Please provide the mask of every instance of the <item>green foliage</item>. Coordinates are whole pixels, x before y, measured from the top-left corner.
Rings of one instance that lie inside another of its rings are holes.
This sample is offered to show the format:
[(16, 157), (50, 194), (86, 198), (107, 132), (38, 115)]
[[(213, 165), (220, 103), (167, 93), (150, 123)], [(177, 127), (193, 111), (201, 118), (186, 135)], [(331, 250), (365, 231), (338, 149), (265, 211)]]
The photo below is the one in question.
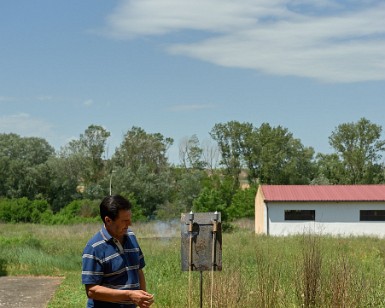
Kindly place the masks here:
[(170, 176), (171, 174), (168, 170), (163, 172), (155, 173), (151, 172), (148, 166), (141, 165), (135, 172), (128, 167), (116, 167), (114, 175), (113, 193), (124, 195), (131, 193), (134, 195), (138, 206), (142, 210), (142, 214), (147, 217), (151, 217), (158, 206), (166, 203), (169, 199), (172, 192), (171, 180)]
[(54, 150), (45, 139), (33, 137), (21, 137), (15, 134), (0, 134), (0, 197), (18, 198), (22, 197), (26, 197), (30, 199), (38, 198), (39, 195), (46, 196), (49, 179), (46, 172), (45, 165), (48, 159), (53, 156)]
[(345, 183), (345, 174), (343, 165), (339, 158), (337, 154), (333, 153), (334, 154), (318, 154), (316, 158), (316, 163), (318, 167), (318, 175), (314, 181), (316, 183), (321, 180), (323, 183), (330, 184), (341, 184)]
[(139, 205), (134, 193), (131, 193), (127, 194), (123, 193), (122, 196), (129, 200), (132, 206), (131, 210), (132, 212), (132, 221), (135, 222), (143, 222), (148, 220), (144, 213), (144, 209)]
[(238, 180), (242, 169), (247, 168), (250, 183), (257, 182), (267, 184), (308, 184), (314, 176), (315, 168), (313, 160), (314, 150), (303, 146), (299, 139), (295, 139), (291, 133), (287, 129), (280, 126), (276, 127), (271, 127), (268, 123), (264, 123), (258, 128), (254, 128), (252, 124), (248, 123), (240, 123), (236, 121), (231, 121), (224, 124), (216, 124), (210, 134), (215, 141), (217, 141), (222, 157), (221, 163), (225, 168), (226, 174), (231, 175), (234, 181), (234, 186), (238, 186)]
[(69, 144), (62, 148), (60, 155), (64, 158), (68, 159), (69, 163), (71, 163), (71, 168), (77, 173), (78, 179), (82, 179), (85, 185), (92, 183), (97, 183), (104, 175), (104, 168), (103, 157), (102, 157), (106, 150), (106, 142), (111, 133), (107, 131), (102, 127), (95, 125), (90, 125), (78, 139), (70, 141)]
[(168, 164), (166, 154), (167, 150), (173, 143), (173, 138), (165, 138), (161, 133), (150, 134), (145, 132), (142, 128), (136, 127), (132, 127), (125, 135), (123, 141), (116, 151), (113, 157), (114, 166), (127, 167), (134, 173), (144, 166), (146, 170), (151, 173), (157, 174), (169, 165)]
[(65, 158), (55, 157), (48, 160), (47, 164), (50, 171), (50, 176), (51, 180), (48, 186), (49, 188), (48, 199), (51, 203), (52, 209), (55, 213), (59, 212), (61, 208), (62, 208), (72, 201), (81, 198), (81, 195), (77, 189), (80, 185), (78, 178), (78, 172), (74, 166), (74, 158)]
[(182, 140), (179, 145), (179, 158), (181, 162), (182, 167), (188, 170), (188, 169), (203, 170), (207, 163), (203, 161), (203, 150), (201, 146), (198, 138), (195, 134), (190, 137)]
[(377, 183), (373, 180), (383, 180), (383, 169), (379, 165), (379, 161), (385, 149), (385, 140), (380, 140), (382, 127), (374, 124), (362, 117), (357, 123), (344, 123), (338, 126), (329, 138), (330, 145), (335, 149), (336, 153), (340, 159), (343, 167), (344, 175), (344, 182), (347, 184), (368, 184)]
[(0, 221), (5, 222), (15, 223), (24, 222), (37, 223), (44, 222), (47, 216), (50, 216), (52, 212), (51, 211), (48, 203), (44, 200), (35, 200), (31, 201), (26, 198), (21, 198), (17, 199), (0, 199)]
[(41, 138), (33, 137), (21, 137), (16, 134), (0, 134), (0, 157), (7, 157), (13, 160), (17, 160), (21, 162), (24, 162), (29, 165), (38, 165), (44, 163), (48, 158), (54, 154), (54, 150), (52, 146), (49, 145), (47, 141)]
[(165, 221), (167, 221), (175, 219), (180, 218), (181, 213), (186, 212), (186, 209), (178, 204), (174, 203), (167, 203), (159, 206), (155, 212), (157, 221), (158, 220)]
[(193, 206), (193, 202), (199, 195), (205, 182), (207, 182), (208, 178), (207, 172), (203, 170), (198, 170), (192, 169), (187, 171), (182, 168), (175, 168), (172, 176), (175, 180), (173, 187), (174, 194), (172, 199), (176, 206), (180, 208), (181, 210), (186, 212), (191, 210)]
[(261, 126), (253, 131), (248, 140), (250, 144), (250, 151), (246, 153), (245, 159), (250, 173), (250, 182), (257, 180), (264, 184), (308, 184), (314, 175), (314, 166), (313, 161), (314, 150), (303, 146), (299, 139), (295, 139), (288, 129), (280, 126), (276, 127), (272, 127), (267, 123), (263, 123)]
[[(223, 221), (235, 219), (237, 216), (242, 217), (247, 217), (251, 211), (248, 210), (251, 206), (251, 198), (252, 191), (248, 191), (245, 196), (240, 187), (234, 187), (234, 182), (231, 176), (222, 176), (215, 174), (204, 181), (204, 186), (197, 198), (193, 202), (193, 212), (213, 212), (217, 211), (221, 213)], [(240, 205), (240, 209), (236, 208)]]
[[(253, 124), (234, 121), (216, 124), (210, 132), (213, 141), (217, 143), (215, 147), (203, 147), (196, 135), (183, 139), (179, 147), (181, 166), (172, 166), (168, 161), (167, 152), (174, 140), (157, 133), (148, 133), (141, 128), (133, 126), (125, 135), (122, 142), (109, 159), (106, 146), (110, 133), (99, 125), (90, 125), (78, 138), (71, 141), (56, 154), (46, 140), (33, 137), (23, 138), (15, 134), (0, 134), (0, 198), (16, 199), (13, 201), (5, 201), (0, 207), (0, 221), (24, 221), (36, 223), (70, 223), (98, 218), (91, 208), (74, 206), (87, 200), (96, 204), (109, 193), (110, 185), (113, 193), (135, 198), (134, 219), (143, 220), (158, 218), (171, 219), (186, 211), (221, 211), (224, 221), (253, 215), (253, 190), (240, 191), (240, 183), (254, 186), (258, 184), (362, 184), (385, 183), (385, 165), (382, 158), (385, 147), (385, 141), (380, 139), (382, 127), (362, 118), (356, 123), (346, 123), (339, 125), (328, 139), (336, 153), (326, 154), (319, 153), (313, 161), (314, 151), (311, 147), (306, 147), (285, 128), (279, 126), (273, 127), (266, 123), (254, 128)], [(46, 210), (37, 204), (32, 204), (33, 200), (47, 203)], [(221, 169), (217, 168), (217, 161), (221, 159)]]
[(237, 121), (231, 121), (224, 124), (215, 124), (210, 133), (211, 137), (217, 142), (221, 153), (221, 163), (225, 168), (227, 175), (232, 176), (235, 186), (238, 186), (238, 177), (244, 165), (245, 158), (248, 152), (250, 152), (251, 143), (250, 136), (253, 130), (253, 125), (250, 123), (241, 123)]
[(252, 187), (245, 189), (239, 189), (233, 196), (231, 205), (226, 209), (227, 214), (226, 216), (231, 220), (247, 217), (254, 217), (255, 213), (255, 198), (257, 191), (257, 187)]
[(114, 193), (121, 194), (134, 193), (138, 205), (142, 210), (142, 214), (149, 218), (152, 217), (157, 207), (168, 202), (172, 193), (171, 178), (171, 174), (166, 155), (166, 151), (173, 142), (172, 138), (165, 138), (159, 133), (153, 134), (149, 134), (139, 127), (134, 127), (127, 132), (121, 145), (119, 146), (111, 160), (114, 173)]
[(59, 221), (62, 223), (70, 223), (79, 222), (85, 220), (82, 218), (94, 218), (91, 220), (95, 220), (95, 218), (99, 218), (99, 202), (93, 201), (86, 199), (81, 200), (75, 200), (66, 206), (57, 213), (52, 221)]
[(197, 198), (193, 203), (193, 211), (196, 212), (216, 212), (214, 211), (222, 212), (222, 219), (226, 219), (225, 211), (226, 207), (226, 202), (227, 201), (223, 200), (223, 196), (221, 195), (219, 190), (207, 188), (205, 187)]
[[(35, 200), (31, 201), (26, 198), (21, 198), (17, 199), (0, 199), (0, 222), (13, 223), (38, 223), (51, 225), (70, 224), (85, 222), (96, 222), (100, 221), (99, 208), (100, 201), (85, 199), (73, 201), (61, 209), (58, 213), (54, 214), (51, 209), (47, 201), (43, 200)], [(127, 196), (133, 206), (133, 221), (144, 221), (148, 219), (143, 214), (142, 209), (137, 204), (133, 194)]]

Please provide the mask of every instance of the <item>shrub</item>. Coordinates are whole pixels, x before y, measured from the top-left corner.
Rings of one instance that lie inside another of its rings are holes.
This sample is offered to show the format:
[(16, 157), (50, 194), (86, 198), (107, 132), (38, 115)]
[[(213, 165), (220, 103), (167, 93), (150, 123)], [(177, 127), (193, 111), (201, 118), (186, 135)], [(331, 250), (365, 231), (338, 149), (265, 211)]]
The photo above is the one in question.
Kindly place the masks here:
[(44, 215), (47, 216), (52, 212), (48, 203), (44, 200), (36, 200), (32, 201), (25, 198), (13, 199), (2, 199), (0, 202), (0, 221), (5, 222), (17, 223), (21, 222), (28, 223), (40, 223)]
[(237, 190), (232, 199), (231, 205), (226, 209), (227, 214), (226, 216), (231, 220), (247, 217), (254, 217), (254, 205), (255, 197), (257, 189), (255, 186), (250, 188)]
[[(50, 206), (46, 200), (35, 200), (31, 201), (26, 198), (21, 198), (17, 199), (0, 199), (0, 222), (13, 223), (39, 223), (56, 225), (61, 224), (70, 224), (88, 222), (100, 222), (99, 209), (100, 200), (88, 200), (90, 199), (75, 200), (70, 203), (61, 209), (58, 213), (54, 214)], [(143, 214), (143, 212), (141, 208), (137, 206), (135, 198), (131, 194), (128, 199), (132, 202), (133, 221), (144, 221), (148, 220)]]
[(75, 200), (73, 201), (63, 208), (56, 214), (51, 217), (50, 224), (67, 224), (78, 223), (88, 221), (99, 221), (99, 202), (86, 199), (81, 200)]

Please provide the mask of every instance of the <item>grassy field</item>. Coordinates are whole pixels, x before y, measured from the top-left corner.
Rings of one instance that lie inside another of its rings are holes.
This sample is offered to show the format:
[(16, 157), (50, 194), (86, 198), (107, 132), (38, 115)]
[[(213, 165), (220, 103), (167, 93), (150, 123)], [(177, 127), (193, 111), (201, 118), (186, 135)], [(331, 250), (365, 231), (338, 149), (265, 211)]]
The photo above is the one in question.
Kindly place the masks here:
[[(353, 237), (349, 238), (336, 238), (305, 235), (286, 237), (275, 237), (257, 236), (253, 233), (252, 224), (240, 223), (233, 233), (223, 234), (222, 262), (223, 270), (219, 273), (203, 272), (203, 307), (385, 307), (385, 239)], [(44, 275), (65, 277), (63, 282), (55, 294), (48, 307), (85, 307), (86, 297), (80, 278), (82, 250), (88, 239), (100, 228), (100, 224), (90, 224), (67, 226), (49, 226), (26, 224), (0, 224), (0, 275)], [(139, 224), (132, 227), (137, 235), (146, 258), (147, 265), (145, 269), (148, 291), (155, 294), (156, 303), (152, 307), (199, 307), (200, 291), (200, 272), (181, 272), (180, 249), (180, 230), (179, 221), (173, 224), (157, 223)]]

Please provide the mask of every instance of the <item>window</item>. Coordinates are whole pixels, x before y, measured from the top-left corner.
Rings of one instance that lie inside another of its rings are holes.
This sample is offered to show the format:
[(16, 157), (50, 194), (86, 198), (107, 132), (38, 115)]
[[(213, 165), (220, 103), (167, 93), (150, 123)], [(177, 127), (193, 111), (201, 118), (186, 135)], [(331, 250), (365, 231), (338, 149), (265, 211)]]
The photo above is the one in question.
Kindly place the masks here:
[(385, 221), (385, 210), (360, 210), (360, 221)]
[(314, 221), (315, 219), (315, 210), (285, 210), (285, 220), (305, 220)]

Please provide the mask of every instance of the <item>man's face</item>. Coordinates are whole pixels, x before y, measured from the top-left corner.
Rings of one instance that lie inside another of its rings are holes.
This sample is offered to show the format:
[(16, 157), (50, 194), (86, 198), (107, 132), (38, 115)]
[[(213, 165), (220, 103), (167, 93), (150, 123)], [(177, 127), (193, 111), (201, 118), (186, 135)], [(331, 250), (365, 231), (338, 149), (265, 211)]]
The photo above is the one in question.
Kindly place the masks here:
[(118, 239), (122, 238), (127, 232), (128, 227), (131, 225), (131, 210), (120, 210), (118, 215), (115, 220), (113, 220), (108, 217), (106, 217), (105, 222), (106, 228), (110, 234), (114, 237)]

